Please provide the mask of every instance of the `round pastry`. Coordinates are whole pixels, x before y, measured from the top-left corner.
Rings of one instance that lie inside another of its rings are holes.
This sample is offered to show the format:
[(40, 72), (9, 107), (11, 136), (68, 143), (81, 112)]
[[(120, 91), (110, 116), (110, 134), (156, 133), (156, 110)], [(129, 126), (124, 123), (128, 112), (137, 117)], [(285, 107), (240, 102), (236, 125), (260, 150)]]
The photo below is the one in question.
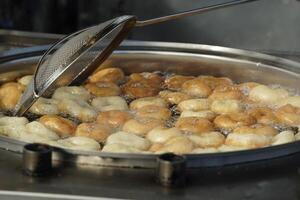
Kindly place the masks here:
[(84, 88), (80, 86), (70, 86), (66, 87), (61, 87), (56, 89), (52, 97), (53, 98), (58, 100), (71, 99), (79, 99), (84, 101), (88, 101), (91, 97), (90, 93)]
[(287, 143), (295, 141), (296, 139), (294, 134), (293, 131), (283, 131), (281, 132), (273, 138), (272, 143), (272, 145), (278, 145)]
[(265, 104), (278, 102), (280, 100), (284, 98), (288, 97), (288, 91), (287, 91), (284, 89), (273, 89), (267, 86), (263, 85), (260, 85), (255, 87), (250, 91), (249, 95), (249, 99), (253, 101)]
[(103, 82), (118, 83), (123, 80), (125, 76), (124, 75), (123, 71), (119, 68), (106, 68), (95, 72), (95, 73), (88, 77), (88, 81), (91, 83)]
[(25, 76), (24, 76), (19, 79), (18, 78), (18, 83), (23, 84), (21, 85), (27, 86), (31, 81), (33, 77), (33, 75), (27, 75)]
[(213, 112), (209, 110), (205, 110), (196, 112), (187, 110), (186, 110), (181, 113), (180, 118), (189, 117), (199, 117), (207, 119), (211, 121), (216, 117), (216, 114)]
[(117, 129), (121, 129), (126, 122), (131, 119), (132, 119), (132, 115), (125, 111), (113, 110), (112, 111), (108, 111), (102, 112), (98, 115), (97, 119), (97, 123), (102, 124), (111, 128)]
[(183, 135), (182, 134), (180, 130), (174, 127), (170, 128), (164, 127), (157, 127), (151, 130), (151, 131), (147, 133), (146, 138), (152, 142), (153, 143), (163, 143), (174, 137), (178, 137)]
[(121, 88), (120, 90), (119, 86), (114, 83), (108, 82), (99, 82), (95, 83), (87, 83), (85, 86), (86, 89), (93, 95), (98, 97), (115, 96), (119, 95), (121, 92)]
[(177, 154), (185, 154), (189, 153), (193, 150), (194, 146), (193, 142), (191, 141), (186, 137), (180, 136), (182, 137), (176, 137), (172, 138), (169, 140), (157, 151), (154, 153), (158, 153), (171, 152)]
[(233, 132), (235, 133), (230, 133), (227, 137), (225, 141), (225, 144), (231, 146), (235, 146), (247, 148), (256, 148), (268, 146), (271, 144), (272, 138), (269, 136), (264, 135), (260, 134), (250, 133), (237, 133)]
[(249, 110), (248, 112), (250, 116), (254, 117), (258, 123), (263, 124), (273, 125), (278, 123), (278, 120), (273, 112), (273, 110), (267, 107), (257, 107), (259, 108), (254, 108)]
[(4, 110), (10, 110), (14, 109), (20, 98), (25, 88), (22, 84), (14, 82), (4, 83), (0, 88), (0, 107)]
[(168, 107), (168, 106), (167, 102), (163, 99), (159, 97), (147, 97), (143, 98), (140, 98), (135, 100), (130, 103), (130, 109), (133, 110), (137, 110), (145, 106), (153, 105), (156, 106), (164, 107)]
[(240, 91), (238, 87), (229, 85), (224, 85), (226, 86), (219, 86), (214, 89), (212, 93), (209, 97), (209, 98), (211, 101), (216, 100), (242, 100), (244, 98), (244, 94)]
[(180, 91), (182, 87), (183, 83), (185, 83), (185, 82), (193, 79), (196, 77), (191, 76), (175, 75), (169, 77), (165, 80), (164, 84), (167, 89), (176, 91)]
[(249, 126), (255, 124), (256, 122), (255, 118), (245, 113), (233, 113), (231, 114), (224, 114), (220, 115), (215, 118), (214, 123), (216, 127), (221, 129), (230, 130), (234, 129), (240, 126)]
[(183, 83), (182, 87), (182, 91), (187, 94), (196, 97), (201, 98), (205, 98), (209, 96), (210, 95), (212, 91), (210, 87), (204, 83), (201, 79), (195, 78), (197, 79), (190, 80)]
[(293, 105), (288, 104), (279, 108), (275, 111), (275, 115), (279, 120), (282, 123), (291, 126), (296, 126), (300, 125), (300, 108), (292, 106)]
[(147, 105), (142, 107), (136, 111), (136, 117), (139, 118), (152, 118), (165, 121), (171, 117), (171, 111), (167, 108), (162, 107), (153, 105)]
[(208, 148), (196, 148), (189, 153), (194, 154), (203, 154), (212, 153), (216, 153), (220, 151), (216, 148), (210, 147)]
[(41, 97), (32, 105), (32, 107), (28, 110), (31, 112), (38, 115), (48, 115), (59, 114), (59, 111), (58, 106), (59, 100), (53, 99), (49, 99)]
[(130, 97), (128, 98), (136, 99), (134, 98), (150, 97), (155, 96), (159, 93), (162, 81), (163, 81), (161, 77), (159, 75), (152, 73), (143, 73), (141, 74), (132, 74), (130, 77), (129, 81), (124, 84), (121, 88), (124, 95)]
[(58, 104), (58, 108), (61, 113), (67, 114), (83, 122), (90, 122), (95, 121), (96, 117), (97, 117), (97, 113), (93, 107), (86, 102), (80, 99), (64, 99), (59, 101), (61, 102)]
[(92, 123), (82, 123), (78, 125), (75, 132), (75, 136), (82, 136), (86, 137), (91, 138), (99, 142), (105, 142), (107, 138), (111, 133), (113, 131), (109, 127), (102, 124)]
[(122, 97), (116, 96), (112, 96), (108, 97), (97, 97), (93, 99), (91, 105), (98, 111), (102, 112), (114, 110), (128, 110), (128, 106), (126, 102)]
[(185, 100), (178, 104), (178, 109), (181, 111), (187, 111), (185, 110), (192, 111), (196, 111), (194, 112), (205, 110), (209, 110), (210, 108), (210, 101), (207, 99), (191, 99), (189, 100)]
[(175, 127), (185, 132), (188, 132), (196, 134), (201, 134), (207, 132), (213, 131), (213, 124), (208, 120), (204, 118), (198, 117), (182, 117), (184, 118), (179, 118), (175, 124)]
[(149, 131), (156, 127), (165, 125), (163, 124), (165, 123), (161, 120), (152, 118), (139, 118), (135, 119), (132, 119), (127, 121), (123, 126), (122, 130), (126, 132), (133, 133), (137, 135), (142, 135), (142, 136), (146, 135)]
[(248, 133), (262, 135), (268, 136), (272, 137), (278, 134), (278, 131), (274, 128), (272, 126), (266, 125), (261, 125), (259, 124), (251, 127), (249, 126), (243, 126), (235, 128), (233, 131), (235, 133), (247, 134)]
[(129, 146), (119, 143), (114, 143), (110, 144), (107, 144), (103, 147), (102, 152), (119, 153), (142, 153), (142, 151), (133, 147)]
[(69, 120), (65, 118), (55, 115), (45, 115), (38, 119), (40, 120), (37, 120), (51, 130), (55, 132), (61, 137), (65, 137), (69, 136), (74, 135), (76, 128), (76, 124)]
[(212, 89), (214, 89), (219, 86), (223, 86), (232, 85), (233, 83), (231, 79), (224, 77), (205, 76), (201, 75), (202, 76), (197, 77), (201, 80)]
[(176, 105), (183, 101), (193, 98), (191, 96), (182, 92), (174, 92), (166, 90), (159, 92), (159, 96), (164, 99), (170, 104), (174, 104)]
[(95, 151), (100, 150), (100, 145), (98, 142), (91, 138), (78, 136), (76, 137), (70, 137), (65, 139), (61, 139), (57, 141), (50, 142), (49, 144), (57, 147), (70, 149), (77, 150)]
[(106, 145), (113, 144), (122, 144), (131, 147), (141, 150), (148, 150), (151, 144), (148, 140), (131, 133), (120, 131), (109, 136), (106, 142)]
[(203, 133), (199, 135), (191, 135), (187, 137), (198, 147), (205, 148), (212, 147), (216, 147), (214, 148), (221, 146), (225, 141), (225, 136), (219, 132), (206, 132), (208, 133)]
[(233, 113), (242, 112), (243, 108), (242, 109), (242, 105), (239, 100), (227, 99), (229, 100), (214, 100), (211, 105), (211, 110), (216, 113), (219, 114), (228, 114)]

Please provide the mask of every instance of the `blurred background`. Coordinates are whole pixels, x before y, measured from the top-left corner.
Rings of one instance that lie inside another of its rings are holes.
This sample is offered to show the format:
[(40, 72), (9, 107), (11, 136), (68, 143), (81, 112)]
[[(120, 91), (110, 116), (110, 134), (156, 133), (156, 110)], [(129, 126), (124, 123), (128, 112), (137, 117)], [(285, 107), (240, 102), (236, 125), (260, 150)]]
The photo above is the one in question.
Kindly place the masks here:
[[(262, 0), (252, 3), (214, 11), (196, 16), (152, 26), (134, 29), (130, 34), (128, 39), (138, 40), (167, 41), (207, 44), (231, 47), (253, 50), (279, 52), (284, 52), (296, 54), (300, 54), (300, 0)], [(0, 29), (24, 30), (29, 31), (66, 34), (91, 25), (96, 24), (120, 15), (129, 14), (136, 15), (141, 20), (160, 16), (178, 12), (216, 3), (227, 2), (224, 0), (87, 0), (0, 0)]]

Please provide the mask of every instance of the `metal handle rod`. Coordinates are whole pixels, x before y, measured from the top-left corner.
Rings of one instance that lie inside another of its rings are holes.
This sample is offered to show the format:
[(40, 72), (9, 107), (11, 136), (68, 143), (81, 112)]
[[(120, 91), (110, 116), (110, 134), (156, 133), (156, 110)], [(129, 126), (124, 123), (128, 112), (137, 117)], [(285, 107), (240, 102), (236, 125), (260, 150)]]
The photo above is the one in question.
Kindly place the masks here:
[(258, 1), (256, 0), (236, 0), (228, 2), (205, 7), (195, 9), (170, 15), (152, 19), (141, 21), (137, 21), (135, 25), (136, 27), (140, 27), (149, 25), (163, 22), (177, 19), (188, 16), (190, 16), (201, 13), (226, 7), (229, 7), (235, 5), (246, 3), (254, 1)]

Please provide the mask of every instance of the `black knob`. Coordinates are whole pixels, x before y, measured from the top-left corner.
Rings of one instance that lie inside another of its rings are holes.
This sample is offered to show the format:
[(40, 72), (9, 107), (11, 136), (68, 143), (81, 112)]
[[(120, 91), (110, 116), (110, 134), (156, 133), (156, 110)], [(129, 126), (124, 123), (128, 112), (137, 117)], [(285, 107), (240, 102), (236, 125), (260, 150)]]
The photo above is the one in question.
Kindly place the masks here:
[(34, 176), (41, 176), (46, 175), (50, 173), (52, 169), (52, 148), (49, 146), (44, 144), (32, 143), (33, 144), (28, 144), (24, 146), (23, 151), (23, 170), (27, 175)]
[(186, 167), (186, 159), (184, 156), (178, 155), (171, 153), (167, 153), (159, 156), (157, 160), (158, 165), (157, 167), (158, 179), (160, 183), (164, 186), (169, 187), (175, 187), (184, 186), (186, 181), (185, 177)]

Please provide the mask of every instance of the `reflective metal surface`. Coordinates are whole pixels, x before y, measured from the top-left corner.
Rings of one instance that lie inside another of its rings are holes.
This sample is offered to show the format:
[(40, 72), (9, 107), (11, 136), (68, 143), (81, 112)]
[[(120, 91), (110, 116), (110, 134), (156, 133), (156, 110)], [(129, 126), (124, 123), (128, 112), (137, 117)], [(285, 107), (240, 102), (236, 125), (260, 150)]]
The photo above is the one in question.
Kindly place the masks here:
[[(213, 46), (189, 44), (140, 42), (127, 42), (122, 45), (107, 62), (102, 65), (107, 66), (114, 66), (122, 68), (127, 73), (149, 71), (155, 71), (172, 72), (189, 75), (198, 75), (202, 74), (220, 76), (228, 76), (237, 82), (246, 81), (257, 81), (265, 84), (274, 83), (280, 84), (284, 86), (296, 88), (300, 91), (299, 80), (300, 63), (272, 56), (246, 51), (221, 47)], [(187, 167), (192, 168), (222, 166), (282, 157), (291, 155), (300, 152), (300, 142), (252, 150), (222, 153), (195, 155), (186, 155)], [(90, 152), (56, 149), (54, 157), (58, 165), (65, 161), (72, 163), (76, 165), (81, 164), (121, 167), (129, 167), (156, 168), (156, 155), (138, 154), (120, 154), (96, 152)], [(46, 47), (31, 49), (24, 49), (23, 53), (6, 52), (0, 59), (0, 80), (7, 81), (7, 74), (10, 74), (11, 80), (22, 74), (31, 73), (39, 57), (46, 48)], [(22, 149), (23, 142), (18, 141), (1, 136), (0, 141), (1, 148), (20, 153)]]

